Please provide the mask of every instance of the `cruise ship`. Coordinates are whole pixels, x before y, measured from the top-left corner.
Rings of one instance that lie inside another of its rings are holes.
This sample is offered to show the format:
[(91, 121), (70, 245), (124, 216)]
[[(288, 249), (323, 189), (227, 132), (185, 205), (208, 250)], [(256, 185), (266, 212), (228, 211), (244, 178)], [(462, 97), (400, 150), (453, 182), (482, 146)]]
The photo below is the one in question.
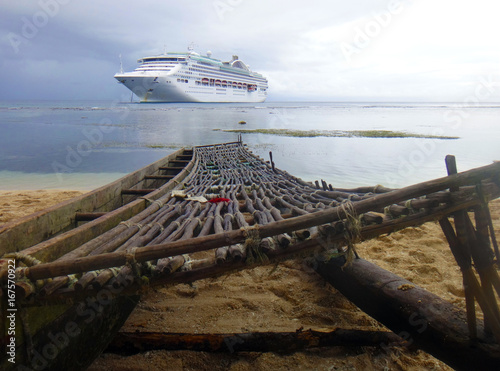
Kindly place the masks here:
[(138, 60), (139, 67), (131, 72), (120, 72), (113, 77), (129, 89), (143, 102), (263, 102), (267, 98), (268, 82), (266, 78), (260, 74), (251, 71), (249, 67), (235, 55), (227, 63), (211, 57), (213, 53), (209, 52), (204, 56), (197, 53), (190, 47), (187, 52), (182, 53), (169, 52), (161, 55), (142, 58)]

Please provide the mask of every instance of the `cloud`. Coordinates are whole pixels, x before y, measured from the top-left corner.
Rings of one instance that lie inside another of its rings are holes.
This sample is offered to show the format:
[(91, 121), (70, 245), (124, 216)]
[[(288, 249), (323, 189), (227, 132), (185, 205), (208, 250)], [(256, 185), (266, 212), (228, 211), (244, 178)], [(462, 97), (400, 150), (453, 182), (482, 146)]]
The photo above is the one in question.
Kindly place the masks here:
[[(215, 58), (227, 59), (236, 53), (255, 70), (267, 76), (270, 82), (270, 97), (279, 99), (362, 100), (453, 100), (469, 94), (481, 76), (497, 75), (500, 58), (500, 23), (496, 19), (500, 6), (487, 0), (478, 0), (472, 5), (469, 1), (391, 0), (384, 1), (362, 0), (351, 2), (316, 0), (308, 2), (293, 0), (266, 1), (262, 0), (157, 1), (149, 0), (133, 3), (114, 0), (106, 1), (40, 0), (35, 2), (19, 1), (0, 4), (0, 76), (4, 87), (0, 93), (0, 99), (59, 99), (70, 97), (91, 99), (95, 97), (114, 99), (123, 92), (112, 77), (119, 67), (118, 54), (122, 55), (124, 67), (133, 70), (139, 57), (162, 53), (164, 49), (182, 51), (193, 41), (201, 53), (211, 49)], [(500, 99), (495, 93), (491, 99)]]

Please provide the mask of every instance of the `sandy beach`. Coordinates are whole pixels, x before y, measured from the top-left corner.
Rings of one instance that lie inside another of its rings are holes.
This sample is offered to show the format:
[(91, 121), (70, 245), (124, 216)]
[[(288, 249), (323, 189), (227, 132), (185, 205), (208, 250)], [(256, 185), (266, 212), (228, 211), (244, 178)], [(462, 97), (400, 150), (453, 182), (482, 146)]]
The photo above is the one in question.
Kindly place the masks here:
[(11, 190), (6, 191), (0, 190), (0, 225), (44, 209), (50, 206), (58, 203), (78, 196), (84, 193), (83, 191), (65, 190), (25, 190), (21, 191)]
[[(354, 306), (302, 261), (289, 261), (276, 266), (265, 266), (219, 278), (197, 281), (192, 286), (183, 284), (174, 287), (151, 289), (143, 298), (124, 326), (121, 331), (154, 331), (194, 333), (222, 333), (260, 331), (295, 331), (299, 329), (332, 329), (336, 328), (379, 329), (385, 328)], [(417, 370), (421, 369), (452, 370), (447, 366), (424, 352), (395, 348), (388, 352), (378, 347), (333, 347), (326, 349), (305, 350), (291, 354), (263, 353), (219, 354), (185, 351), (152, 351), (126, 357), (108, 353), (100, 356), (89, 369), (95, 371), (104, 369), (135, 370), (165, 369), (174, 370), (287, 370), (291, 369), (346, 370), (376, 369), (381, 370)], [(464, 298), (461, 275), (438, 224), (431, 221), (419, 227), (411, 228), (358, 244), (357, 249), (360, 256), (413, 282), (464, 309)], [(37, 191), (0, 191), (0, 224), (16, 219), (82, 193), (81, 191), (57, 190)], [(500, 235), (500, 199), (489, 204), (496, 233)]]

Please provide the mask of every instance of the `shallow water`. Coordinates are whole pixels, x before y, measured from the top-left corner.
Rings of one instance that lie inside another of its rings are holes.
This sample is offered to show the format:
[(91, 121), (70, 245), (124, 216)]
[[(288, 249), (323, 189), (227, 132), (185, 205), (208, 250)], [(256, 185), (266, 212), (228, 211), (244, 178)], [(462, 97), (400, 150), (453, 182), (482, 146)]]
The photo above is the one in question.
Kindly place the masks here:
[(150, 104), (76, 101), (60, 102), (0, 102), (0, 189), (30, 189), (47, 188), (92, 189), (152, 162), (184, 146), (218, 143), (237, 140), (238, 134), (217, 130), (270, 128), (304, 130), (388, 130), (430, 135), (457, 136), (457, 140), (403, 138), (336, 138), (326, 137), (304, 138), (259, 134), (243, 134), (243, 140), (256, 153), (267, 160), (271, 150), (276, 166), (309, 181), (322, 178), (336, 187), (383, 184), (388, 187), (399, 187), (445, 175), (444, 158), (447, 154), (457, 155), (459, 171), (488, 164), (495, 160), (500, 160), (498, 115), (500, 111), (500, 104), (481, 105), (405, 103), (309, 103), (211, 104)]

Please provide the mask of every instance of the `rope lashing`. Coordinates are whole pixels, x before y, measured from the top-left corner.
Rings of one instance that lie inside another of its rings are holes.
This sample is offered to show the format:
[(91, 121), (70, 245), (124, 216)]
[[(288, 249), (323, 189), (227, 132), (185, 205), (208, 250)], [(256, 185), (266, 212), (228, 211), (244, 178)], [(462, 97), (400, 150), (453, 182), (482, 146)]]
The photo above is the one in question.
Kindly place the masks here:
[(29, 267), (43, 263), (41, 261), (30, 255), (23, 254), (19, 252), (15, 252), (17, 253), (10, 253), (3, 256), (4, 259), (15, 259), (16, 261), (20, 261), (28, 267)]
[(345, 216), (346, 220), (345, 227), (345, 233), (344, 233), (346, 240), (348, 249), (346, 255), (346, 262), (344, 266), (348, 266), (352, 262), (354, 258), (359, 258), (355, 248), (354, 244), (360, 241), (361, 234), (360, 234), (362, 225), (360, 219), (357, 214), (355, 210), (352, 202), (348, 201), (340, 205), (340, 208)]
[(141, 275), (140, 268), (136, 260), (135, 255), (138, 248), (136, 247), (132, 247), (134, 248), (128, 249), (127, 248), (125, 256), (126, 262), (126, 264), (130, 266), (134, 274), (139, 281), (141, 281), (142, 280)]
[(255, 262), (264, 262), (269, 260), (267, 256), (261, 251), (260, 246), (261, 240), (258, 225), (250, 227), (246, 227), (240, 228), (243, 230), (245, 239), (244, 246), (247, 256), (246, 261), (248, 264), (252, 264)]

